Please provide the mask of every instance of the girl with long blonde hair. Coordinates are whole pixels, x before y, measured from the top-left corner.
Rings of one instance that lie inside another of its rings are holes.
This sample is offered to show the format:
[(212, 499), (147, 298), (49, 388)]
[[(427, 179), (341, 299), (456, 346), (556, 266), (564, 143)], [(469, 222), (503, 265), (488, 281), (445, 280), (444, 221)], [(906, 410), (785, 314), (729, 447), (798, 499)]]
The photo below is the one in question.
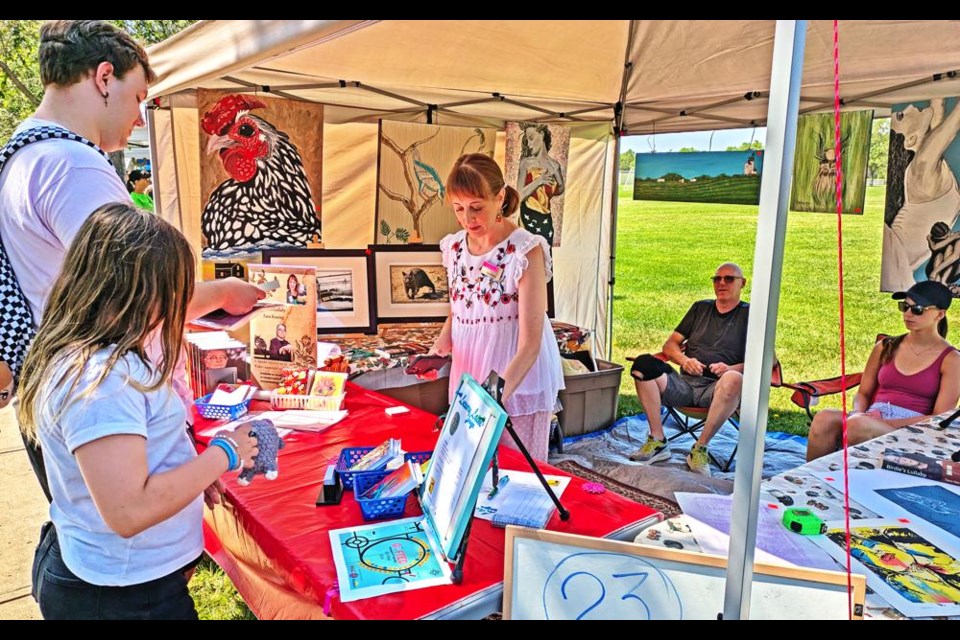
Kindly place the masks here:
[[(203, 551), (202, 510), (204, 490), (228, 470), (252, 466), (258, 448), (247, 427), (219, 434), (199, 456), (185, 428), (185, 408), (170, 384), (182, 345), (184, 320), (194, 288), (194, 255), (182, 234), (160, 218), (122, 202), (101, 206), (84, 222), (67, 253), (62, 270), (54, 285), (37, 334), (23, 366), (18, 417), (26, 438), (42, 443), (52, 498), (50, 517), (55, 526), (44, 533), (34, 561), (34, 591), (45, 619), (197, 619), (187, 585), (186, 571)], [(148, 357), (148, 343), (160, 340), (159, 358)]]

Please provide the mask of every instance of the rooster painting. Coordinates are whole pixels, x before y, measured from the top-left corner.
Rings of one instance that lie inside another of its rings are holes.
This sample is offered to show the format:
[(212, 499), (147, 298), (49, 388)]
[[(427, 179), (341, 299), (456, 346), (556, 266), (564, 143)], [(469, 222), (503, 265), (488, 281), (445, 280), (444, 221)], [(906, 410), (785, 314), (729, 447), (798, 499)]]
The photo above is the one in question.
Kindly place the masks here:
[(206, 148), (208, 154), (217, 153), (229, 177), (213, 190), (202, 212), (201, 227), (209, 250), (217, 252), (265, 244), (271, 246), (306, 246), (308, 242), (320, 240), (321, 224), (315, 208), (300, 152), (285, 133), (263, 118), (250, 114), (253, 110), (267, 106), (263, 101), (240, 95), (226, 95), (202, 116), (201, 127), (209, 136)]

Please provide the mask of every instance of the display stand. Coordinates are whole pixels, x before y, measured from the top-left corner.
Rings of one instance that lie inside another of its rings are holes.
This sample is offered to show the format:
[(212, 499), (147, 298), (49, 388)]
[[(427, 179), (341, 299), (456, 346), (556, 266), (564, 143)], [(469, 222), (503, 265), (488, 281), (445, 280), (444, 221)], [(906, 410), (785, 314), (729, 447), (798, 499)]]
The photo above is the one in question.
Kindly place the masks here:
[[(570, 512), (564, 508), (559, 499), (547, 482), (536, 462), (529, 453), (527, 449), (515, 432), (508, 414), (505, 428), (516, 443), (517, 447), (528, 463), (546, 492), (557, 507), (561, 520), (566, 521), (570, 519)], [(492, 371), (482, 386), (497, 402), (506, 411), (502, 401), (502, 395), (505, 381)], [(491, 465), (492, 473), (492, 486), (497, 487), (499, 483), (499, 472), (498, 457), (495, 452)]]

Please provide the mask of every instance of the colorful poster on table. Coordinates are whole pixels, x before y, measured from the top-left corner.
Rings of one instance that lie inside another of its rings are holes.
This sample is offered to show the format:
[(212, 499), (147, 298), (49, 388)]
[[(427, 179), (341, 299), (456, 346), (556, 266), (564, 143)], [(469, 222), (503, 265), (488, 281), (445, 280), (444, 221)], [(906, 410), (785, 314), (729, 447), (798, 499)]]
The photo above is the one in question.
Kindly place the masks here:
[(758, 205), (763, 161), (763, 149), (741, 151), (641, 153), (636, 154), (634, 189), (633, 200), (651, 200)]
[[(853, 572), (867, 576), (867, 586), (906, 617), (947, 616), (960, 615), (960, 553), (956, 541), (917, 521), (904, 522), (893, 518), (860, 520), (850, 526), (850, 552)], [(843, 520), (827, 521), (827, 534), (809, 537), (813, 541), (842, 564), (846, 563), (846, 533)]]
[(451, 583), (451, 572), (424, 530), (425, 521), (422, 516), (329, 531), (338, 580), (340, 601), (347, 602), (408, 590)]
[(520, 200), (518, 224), (532, 233), (543, 236), (550, 247), (561, 246), (561, 240), (570, 140), (570, 128), (565, 126), (530, 122), (507, 122), (506, 129), (505, 167), (504, 173), (506, 184), (516, 188), (520, 195)]
[(201, 216), (202, 260), (257, 260), (258, 251), (269, 248), (307, 247), (308, 243), (321, 242), (321, 187), (323, 144), (323, 106), (315, 103), (270, 98), (252, 94), (199, 89), (196, 94), (200, 119), (200, 185), (203, 207)]
[(960, 112), (957, 108), (958, 98), (950, 97), (893, 105), (891, 109), (890, 136), (884, 220), (880, 291), (906, 291), (915, 281), (934, 280), (950, 286), (956, 298), (960, 294), (960, 254), (958, 241), (960, 237), (960, 188), (957, 183), (960, 172), (960, 143), (957, 138), (960, 127)]
[(274, 389), (282, 379), (282, 370), (297, 367), (317, 367), (317, 330), (315, 269), (311, 267), (275, 264), (248, 264), (248, 280), (269, 291), (266, 300), (283, 304), (265, 310), (254, 316), (250, 322), (251, 371), (255, 384), (264, 389)]
[[(835, 138), (835, 119), (832, 113), (802, 116), (798, 118), (790, 208), (795, 211), (833, 213), (837, 212), (836, 183), (838, 173)], [(867, 170), (873, 114), (872, 110), (840, 113), (840, 150), (842, 165), (841, 180), (842, 214), (862, 214), (865, 200)]]

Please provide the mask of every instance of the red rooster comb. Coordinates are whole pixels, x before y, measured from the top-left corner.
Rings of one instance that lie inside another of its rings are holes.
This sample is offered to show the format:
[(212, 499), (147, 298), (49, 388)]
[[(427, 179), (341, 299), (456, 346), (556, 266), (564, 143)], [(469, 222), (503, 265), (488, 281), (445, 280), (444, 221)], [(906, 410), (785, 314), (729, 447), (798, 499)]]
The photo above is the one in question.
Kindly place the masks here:
[(267, 107), (266, 104), (256, 99), (240, 95), (227, 95), (222, 98), (209, 110), (204, 114), (201, 124), (202, 129), (210, 135), (217, 135), (225, 127), (234, 121), (238, 112)]

